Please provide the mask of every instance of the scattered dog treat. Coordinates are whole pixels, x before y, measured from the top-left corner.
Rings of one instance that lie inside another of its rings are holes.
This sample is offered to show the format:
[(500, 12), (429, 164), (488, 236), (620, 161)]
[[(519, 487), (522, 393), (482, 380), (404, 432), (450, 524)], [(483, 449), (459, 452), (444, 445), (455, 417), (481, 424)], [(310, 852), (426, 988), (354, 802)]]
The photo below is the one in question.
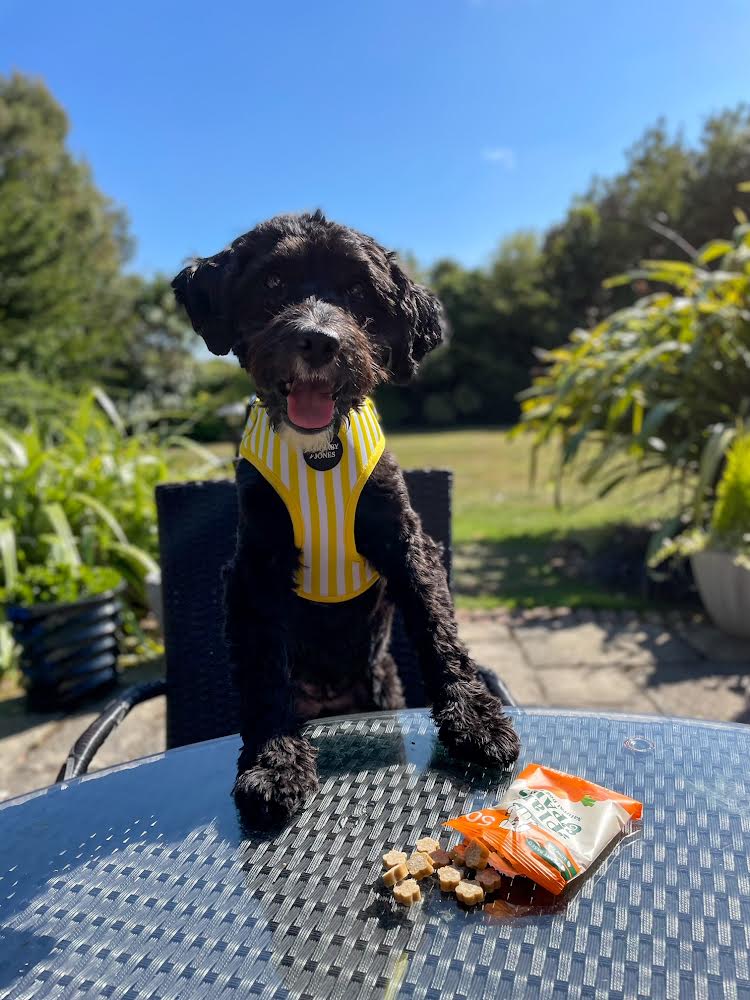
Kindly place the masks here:
[(430, 853), (430, 857), (435, 868), (438, 869), (447, 866), (451, 864), (451, 857), (449, 853), (442, 849), (439, 848)]
[(467, 866), (476, 870), (481, 870), (486, 868), (489, 860), (489, 851), (487, 847), (478, 841), (474, 840), (470, 842), (465, 851), (465, 862)]
[(415, 879), (420, 880), (434, 873), (434, 866), (431, 859), (427, 854), (420, 852), (414, 852), (406, 863), (409, 874)]
[(451, 892), (455, 891), (457, 887), (462, 880), (462, 875), (459, 870), (451, 866), (441, 867), (438, 871), (438, 876), (442, 892)]
[(461, 880), (455, 888), (455, 893), (460, 902), (468, 906), (476, 905), (484, 901), (485, 895), (484, 891), (481, 886), (476, 882)]
[[(465, 841), (449, 851), (442, 849), (434, 838), (424, 837), (417, 840), (417, 849), (408, 858), (405, 852), (392, 849), (381, 856), (386, 869), (382, 875), (383, 883), (393, 890), (394, 899), (401, 905), (410, 906), (423, 898), (418, 882), (437, 872), (441, 892), (455, 894), (458, 900), (468, 906), (473, 906), (483, 903), (486, 895), (497, 891), (502, 883), (502, 876), (492, 868), (487, 867), (489, 852), (483, 844), (477, 841)], [(461, 864), (476, 870), (468, 874)], [(476, 877), (470, 881), (471, 874)]]
[(382, 876), (384, 884), (389, 887), (393, 887), (396, 883), (406, 879), (409, 873), (406, 863), (399, 863), (387, 870)]
[(384, 868), (390, 869), (397, 865), (406, 863), (407, 859), (407, 855), (405, 852), (394, 850), (390, 850), (382, 856)]
[(452, 848), (449, 853), (452, 860), (459, 865), (465, 865), (466, 861), (465, 862), (466, 843), (461, 843)]
[(408, 906), (420, 901), (422, 897), (418, 883), (413, 879), (407, 879), (395, 886), (393, 890), (393, 896), (398, 903)]
[(500, 874), (491, 867), (488, 867), (478, 872), (475, 879), (476, 884), (480, 885), (486, 894), (494, 893), (499, 889), (502, 883), (502, 878)]

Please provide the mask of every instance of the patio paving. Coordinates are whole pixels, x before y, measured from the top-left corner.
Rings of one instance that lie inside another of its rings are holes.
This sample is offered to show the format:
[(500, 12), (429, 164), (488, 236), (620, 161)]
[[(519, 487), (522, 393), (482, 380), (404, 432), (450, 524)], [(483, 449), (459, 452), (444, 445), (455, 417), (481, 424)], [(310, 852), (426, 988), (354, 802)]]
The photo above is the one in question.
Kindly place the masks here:
[[(461, 634), (476, 660), (501, 674), (520, 704), (539, 705), (750, 722), (750, 643), (723, 635), (704, 621), (654, 615), (639, 618), (632, 613), (573, 611), (566, 609), (536, 609), (525, 611), (459, 612)], [(0, 800), (52, 783), (72, 743), (95, 716), (107, 699), (65, 716), (32, 715), (26, 712), (21, 697), (0, 702)], [(160, 698), (137, 707), (97, 753), (92, 770), (165, 750), (165, 698)], [(159, 663), (128, 671), (126, 680), (136, 683), (159, 675)]]

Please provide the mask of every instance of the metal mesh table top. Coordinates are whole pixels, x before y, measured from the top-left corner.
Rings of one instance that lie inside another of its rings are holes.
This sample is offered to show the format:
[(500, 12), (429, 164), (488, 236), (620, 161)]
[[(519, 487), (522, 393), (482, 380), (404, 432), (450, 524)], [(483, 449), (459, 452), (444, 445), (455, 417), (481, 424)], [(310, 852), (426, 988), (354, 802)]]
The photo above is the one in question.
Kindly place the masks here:
[(644, 801), (642, 826), (558, 899), (530, 891), (527, 880), (508, 882), (499, 902), (479, 911), (463, 910), (432, 881), (420, 905), (404, 911), (377, 884), (384, 849), (412, 845), (421, 834), (456, 840), (440, 827), (450, 817), (497, 801), (512, 775), (454, 763), (438, 743), (428, 714), (414, 711), (322, 721), (308, 726), (319, 751), (321, 791), (295, 823), (270, 839), (243, 830), (229, 793), (239, 742), (233, 737), (196, 745), (46, 789), (0, 806), (0, 998), (174, 998), (485, 997), (750, 998), (750, 728), (667, 719), (516, 710), (523, 751), (519, 766), (536, 761), (571, 772)]

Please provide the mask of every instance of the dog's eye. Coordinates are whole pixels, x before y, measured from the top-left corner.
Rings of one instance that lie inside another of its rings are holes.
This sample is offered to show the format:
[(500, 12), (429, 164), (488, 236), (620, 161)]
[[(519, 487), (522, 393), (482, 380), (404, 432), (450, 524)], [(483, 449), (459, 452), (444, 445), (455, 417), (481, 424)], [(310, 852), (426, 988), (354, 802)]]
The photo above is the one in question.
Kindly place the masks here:
[(364, 297), (365, 291), (363, 283), (359, 282), (356, 282), (349, 287), (348, 291), (350, 296), (354, 298), (360, 299)]
[(283, 286), (282, 280), (278, 274), (274, 273), (270, 273), (265, 278), (265, 286), (268, 290), (276, 292), (280, 291)]

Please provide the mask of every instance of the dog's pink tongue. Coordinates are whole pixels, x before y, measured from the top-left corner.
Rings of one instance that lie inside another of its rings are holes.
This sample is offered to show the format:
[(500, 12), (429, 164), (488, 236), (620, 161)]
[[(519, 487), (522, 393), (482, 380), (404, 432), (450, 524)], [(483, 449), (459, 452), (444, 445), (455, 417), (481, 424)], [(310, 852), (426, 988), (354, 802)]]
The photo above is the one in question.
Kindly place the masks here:
[(327, 427), (333, 419), (334, 404), (330, 386), (324, 384), (316, 385), (312, 383), (295, 383), (292, 388), (287, 398), (287, 408), (289, 419), (296, 425), (305, 429), (317, 429)]

